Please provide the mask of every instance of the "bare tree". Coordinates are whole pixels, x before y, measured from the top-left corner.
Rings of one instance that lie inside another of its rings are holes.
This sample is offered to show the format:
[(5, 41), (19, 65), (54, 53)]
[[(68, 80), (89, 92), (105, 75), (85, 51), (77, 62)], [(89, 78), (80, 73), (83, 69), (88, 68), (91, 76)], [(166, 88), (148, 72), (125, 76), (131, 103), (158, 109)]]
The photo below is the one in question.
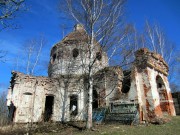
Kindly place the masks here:
[(4, 62), (7, 61), (3, 58), (6, 56), (7, 52), (8, 51), (0, 50), (0, 62)]
[(145, 40), (146, 44), (145, 42), (145, 47), (149, 48), (152, 51), (160, 54), (165, 60), (169, 65), (173, 59), (174, 45), (174, 44), (170, 42), (165, 34), (165, 33), (162, 29), (157, 23), (153, 25), (151, 25), (147, 20), (146, 22), (145, 32), (144, 35)]
[(173, 60), (172, 58), (173, 62), (174, 63), (170, 65), (171, 75), (170, 76), (170, 80), (171, 90), (174, 92), (180, 91), (180, 88), (178, 80), (180, 79), (180, 73), (179, 75), (180, 71), (180, 56), (178, 48), (175, 52), (174, 50)]
[(0, 124), (1, 126), (7, 124), (8, 124), (8, 111), (6, 103), (6, 97), (7, 95), (5, 91), (4, 91), (0, 93), (0, 116), (1, 120), (0, 118)]
[[(17, 13), (23, 9), (25, 0), (0, 0), (0, 31), (2, 31), (4, 29), (11, 27), (16, 28), (17, 26), (13, 23), (13, 19), (16, 17)], [(6, 62), (5, 57), (7, 53), (8, 52), (4, 50), (0, 50), (0, 62)]]
[[(25, 72), (29, 75), (32, 75), (36, 73), (38, 69), (38, 66), (43, 65), (42, 55), (42, 51), (45, 46), (46, 42), (45, 38), (42, 36), (39, 37), (35, 39), (31, 39), (26, 41), (25, 44), (23, 44), (20, 50), (22, 51), (18, 52), (19, 53), (15, 62), (16, 62), (16, 66), (18, 67), (15, 68), (21, 70)], [(20, 58), (22, 59), (19, 59)]]
[[(94, 0), (91, 1), (87, 0), (80, 0), (76, 1), (70, 0), (66, 0), (66, 6), (68, 10), (68, 14), (72, 17), (73, 17), (76, 23), (82, 24), (85, 28), (88, 35), (89, 35), (88, 40), (88, 45), (87, 43), (88, 49), (88, 69), (87, 68), (86, 73), (88, 76), (88, 85), (87, 89), (88, 93), (87, 112), (88, 116), (87, 117), (87, 121), (86, 128), (89, 128), (88, 129), (92, 127), (92, 110), (93, 94), (92, 96), (93, 90), (93, 76), (95, 67), (95, 63), (97, 59), (95, 52), (95, 47), (98, 43), (99, 44), (101, 45), (101, 49), (107, 52), (111, 53), (109, 59), (113, 59), (112, 57), (116, 54), (117, 54), (124, 51), (124, 54), (128, 54), (132, 52), (127, 53), (123, 47), (128, 46), (127, 41), (128, 43), (127, 35), (128, 31), (122, 27), (123, 25), (122, 21), (123, 17), (123, 14), (124, 0), (98, 0), (100, 1)], [(125, 58), (124, 61), (126, 60)]]
[(177, 70), (176, 52), (176, 50), (175, 46), (168, 38), (165, 33), (162, 29), (157, 23), (151, 24), (147, 21), (146, 20), (145, 30), (144, 35), (143, 35), (145, 47), (149, 48), (152, 51), (157, 53), (161, 55), (162, 57), (166, 62), (169, 66), (169, 76), (168, 76), (171, 86), (174, 86), (174, 78), (176, 78)]
[(12, 23), (12, 19), (15, 18), (17, 13), (23, 8), (24, 4), (24, 0), (0, 0), (0, 20), (1, 22), (0, 27), (0, 31), (6, 28), (16, 26)]
[(177, 61), (177, 55), (175, 45), (170, 41), (166, 35), (166, 34), (162, 29), (157, 23), (151, 24), (146, 20), (145, 27), (146, 28), (142, 31), (138, 31), (135, 29), (134, 41), (135, 45), (135, 49), (134, 51), (140, 48), (147, 48), (152, 51), (161, 55), (162, 57), (166, 62), (169, 66), (169, 77), (168, 75), (169, 81), (173, 89), (175, 88), (174, 86), (176, 85), (175, 82), (174, 82), (177, 75), (178, 66)]

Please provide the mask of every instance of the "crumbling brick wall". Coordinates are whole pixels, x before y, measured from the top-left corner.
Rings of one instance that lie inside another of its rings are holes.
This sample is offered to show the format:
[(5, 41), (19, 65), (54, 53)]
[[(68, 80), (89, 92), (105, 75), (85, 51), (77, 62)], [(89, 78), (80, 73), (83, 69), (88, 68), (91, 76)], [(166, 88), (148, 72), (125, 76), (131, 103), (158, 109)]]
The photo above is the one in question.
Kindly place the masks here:
[[(141, 119), (150, 121), (156, 117), (163, 117), (163, 114), (166, 113), (170, 115), (175, 115), (175, 112), (173, 102), (169, 85), (167, 77), (168, 73), (168, 66), (160, 55), (149, 51), (148, 49), (144, 48), (139, 50), (135, 53), (136, 59), (134, 63), (133, 74), (132, 76), (136, 82), (134, 82), (135, 90), (138, 96), (133, 98), (136, 99), (138, 98), (138, 101), (140, 105), (140, 109)], [(159, 78), (162, 80), (161, 83), (156, 80)], [(162, 94), (163, 92), (165, 97), (163, 99), (161, 98)], [(158, 87), (162, 87), (163, 88), (158, 88)]]
[[(7, 98), (7, 104), (9, 107), (13, 121), (21, 123), (32, 122), (38, 122), (43, 121), (48, 112), (51, 117), (47, 116), (48, 120), (56, 121), (85, 120), (87, 114), (86, 113), (87, 93), (88, 95), (87, 86), (87, 77), (89, 62), (92, 60), (89, 56), (89, 49), (88, 47), (89, 37), (83, 26), (77, 25), (74, 31), (69, 34), (60, 42), (53, 46), (51, 52), (48, 73), (49, 77), (32, 76), (17, 72), (12, 72), (11, 84)], [(168, 75), (168, 66), (160, 55), (152, 52), (145, 48), (140, 49), (135, 52), (135, 60), (130, 70), (124, 71), (119, 67), (109, 67), (107, 54), (102, 49), (100, 44), (95, 39), (94, 46), (90, 49), (93, 56), (94, 63), (92, 67), (93, 77), (94, 100), (92, 104), (97, 107), (109, 106), (111, 102), (122, 103), (137, 104), (139, 108), (140, 120), (145, 120), (150, 121), (157, 117), (163, 117), (164, 114), (175, 115), (175, 110), (167, 77)], [(75, 113), (71, 113), (75, 109)]]
[(94, 76), (94, 87), (98, 94), (99, 98), (99, 107), (102, 107), (109, 106), (109, 103), (112, 101), (118, 100), (122, 97), (123, 93), (122, 92), (122, 88), (123, 72), (121, 68), (117, 66), (118, 67), (107, 67), (97, 72)]

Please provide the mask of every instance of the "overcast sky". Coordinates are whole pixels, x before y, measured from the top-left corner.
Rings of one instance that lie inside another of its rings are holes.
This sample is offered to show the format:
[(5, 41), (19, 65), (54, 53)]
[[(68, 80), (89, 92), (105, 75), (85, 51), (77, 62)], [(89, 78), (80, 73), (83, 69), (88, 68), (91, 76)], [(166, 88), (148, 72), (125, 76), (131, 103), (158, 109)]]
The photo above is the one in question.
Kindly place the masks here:
[[(16, 20), (15, 19), (16, 23), (20, 25), (20, 28), (15, 30), (4, 30), (0, 32), (0, 39), (1, 49), (8, 51), (7, 63), (0, 63), (0, 86), (7, 87), (9, 83), (11, 75), (11, 70), (16, 70), (16, 65), (12, 64), (15, 60), (15, 57), (19, 51), (20, 47), (24, 44), (26, 40), (37, 37), (42, 34), (48, 40), (45, 51), (47, 55), (42, 57), (49, 60), (49, 53), (52, 46), (56, 43), (62, 39), (62, 24), (68, 24), (69, 29), (73, 29), (73, 24), (66, 22), (60, 18), (60, 13), (57, 8), (58, 0), (27, 0), (27, 5), (29, 10), (25, 12), (20, 14)], [(178, 49), (180, 46), (180, 4), (180, 0), (129, 0), (126, 4), (126, 18), (128, 23), (134, 23), (136, 27), (141, 31), (144, 27), (144, 23), (146, 19), (152, 22), (157, 22), (163, 29), (166, 33), (169, 39), (175, 43)], [(41, 75), (47, 75), (45, 70)], [(68, 34), (69, 30), (66, 30), (65, 33)], [(2, 91), (1, 87), (0, 91)]]

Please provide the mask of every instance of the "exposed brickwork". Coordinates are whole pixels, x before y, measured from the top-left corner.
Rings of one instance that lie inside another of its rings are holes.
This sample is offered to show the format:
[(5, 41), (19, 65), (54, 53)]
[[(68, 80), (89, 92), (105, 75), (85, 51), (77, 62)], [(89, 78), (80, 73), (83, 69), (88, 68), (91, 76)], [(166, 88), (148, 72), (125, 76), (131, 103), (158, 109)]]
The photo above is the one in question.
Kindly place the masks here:
[(154, 112), (157, 116), (162, 117), (163, 115), (162, 111), (162, 107), (159, 105), (155, 107)]
[[(18, 72), (12, 72), (12, 76), (7, 99), (7, 104), (9, 107), (13, 121), (18, 123), (37, 122), (45, 121), (45, 116), (50, 112), (50, 116), (48, 121), (60, 121), (81, 120), (85, 120), (87, 115), (86, 113), (88, 92), (89, 82), (87, 81), (88, 75), (87, 75), (89, 60), (88, 45), (89, 37), (84, 29), (81, 25), (77, 25), (74, 31), (69, 34), (60, 42), (52, 47), (48, 71), (49, 77), (33, 76), (28, 75)], [(124, 71), (119, 66), (111, 67), (108, 66), (108, 58), (106, 52), (104, 52), (99, 44), (95, 41), (93, 48), (93, 58), (96, 58), (92, 69), (93, 73), (92, 79), (94, 95), (93, 105), (97, 107), (108, 107), (113, 103), (122, 104), (126, 106), (125, 104), (138, 105), (139, 119), (151, 122), (158, 117), (163, 117), (166, 112), (171, 115), (175, 115), (175, 111), (167, 77), (168, 73), (168, 66), (160, 55), (152, 52), (145, 48), (140, 49), (135, 52), (135, 60), (131, 69)], [(74, 109), (77, 112), (73, 113)], [(137, 111), (133, 112), (137, 114)], [(73, 116), (72, 114), (78, 114)], [(50, 111), (46, 110), (50, 109)]]
[[(87, 115), (86, 113), (88, 97), (88, 85), (87, 76), (88, 65), (90, 60), (88, 51), (89, 37), (86, 32), (84, 28), (80, 25), (76, 25), (74, 31), (69, 34), (60, 42), (53, 46), (51, 51), (48, 72), (49, 77), (33, 76), (28, 75), (18, 72), (12, 72), (12, 77), (8, 95), (7, 99), (7, 103), (12, 113), (13, 121), (19, 123), (35, 122), (48, 121), (60, 121), (81, 120), (85, 120)], [(109, 106), (109, 101), (112, 100), (119, 99), (122, 86), (123, 73), (121, 67), (108, 67), (108, 60), (106, 52), (103, 51), (100, 45), (96, 40), (94, 45), (92, 49), (93, 59), (96, 58), (92, 69), (93, 73), (93, 88), (96, 94), (92, 95), (95, 97), (93, 103), (96, 102), (96, 107), (100, 107)], [(74, 110), (76, 110), (75, 116), (72, 116)], [(16, 110), (12, 108), (16, 106)], [(46, 119), (48, 116), (48, 120)]]
[[(139, 74), (143, 77), (140, 87), (144, 89), (144, 97), (141, 96), (142, 100), (140, 101), (146, 101), (146, 111), (144, 110), (143, 114), (147, 113), (148, 119), (144, 114), (145, 119), (149, 121), (152, 121), (158, 117), (161, 118), (164, 114), (175, 115), (175, 111), (174, 108), (171, 94), (167, 77), (168, 73), (168, 66), (161, 56), (160, 55), (153, 52), (150, 52), (147, 48), (143, 48), (135, 52), (136, 59), (134, 63), (135, 67), (137, 67), (138, 74)], [(161, 82), (157, 82), (157, 77), (159, 77)], [(164, 89), (160, 88), (157, 87), (164, 87)], [(145, 100), (142, 99), (145, 98)], [(142, 104), (144, 103), (139, 103)]]
[(168, 75), (169, 68), (168, 67), (168, 66), (162, 57), (162, 56), (153, 52), (150, 52), (147, 48), (143, 48), (135, 52), (136, 60), (136, 65), (141, 65), (143, 67), (147, 66), (151, 67), (160, 72), (164, 74), (164, 75)]

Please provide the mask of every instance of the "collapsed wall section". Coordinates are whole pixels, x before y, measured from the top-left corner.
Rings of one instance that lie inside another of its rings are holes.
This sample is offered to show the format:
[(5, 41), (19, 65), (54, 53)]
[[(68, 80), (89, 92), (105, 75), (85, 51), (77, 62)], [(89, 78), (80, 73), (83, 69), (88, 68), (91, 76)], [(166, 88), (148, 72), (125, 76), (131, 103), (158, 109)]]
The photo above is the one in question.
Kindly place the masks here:
[(94, 82), (93, 91), (95, 91), (97, 92), (98, 106), (98, 107), (102, 107), (109, 106), (110, 102), (117, 100), (119, 100), (123, 94), (122, 90), (123, 72), (121, 68), (117, 66), (113, 66), (115, 67), (107, 67), (97, 72), (94, 76)]
[(167, 77), (168, 73), (168, 66), (161, 56), (158, 54), (151, 52), (148, 49), (144, 48), (135, 52), (136, 59), (135, 60), (133, 69), (132, 67), (133, 80), (136, 82), (133, 82), (137, 95), (136, 100), (137, 98), (140, 105), (140, 110), (141, 120), (145, 120), (150, 121), (157, 117), (162, 117), (167, 114), (171, 115), (175, 115), (175, 112), (173, 102), (169, 85)]

